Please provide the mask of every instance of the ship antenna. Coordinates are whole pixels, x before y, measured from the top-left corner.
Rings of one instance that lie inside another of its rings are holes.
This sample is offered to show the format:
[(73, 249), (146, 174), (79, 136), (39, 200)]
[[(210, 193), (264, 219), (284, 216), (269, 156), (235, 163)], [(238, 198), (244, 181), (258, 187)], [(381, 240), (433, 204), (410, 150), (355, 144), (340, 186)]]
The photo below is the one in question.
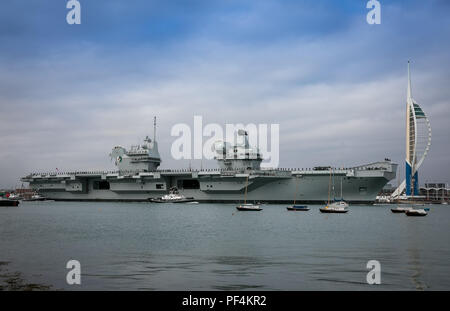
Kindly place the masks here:
[(154, 138), (153, 140), (155, 143), (156, 139), (156, 116), (154, 116)]

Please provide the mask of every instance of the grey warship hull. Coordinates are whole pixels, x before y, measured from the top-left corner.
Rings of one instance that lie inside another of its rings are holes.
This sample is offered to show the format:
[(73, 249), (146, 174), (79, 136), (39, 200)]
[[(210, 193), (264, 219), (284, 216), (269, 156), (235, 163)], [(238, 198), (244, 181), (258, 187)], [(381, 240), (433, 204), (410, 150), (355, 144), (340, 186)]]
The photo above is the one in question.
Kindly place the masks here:
[(196, 201), (205, 202), (236, 203), (244, 200), (246, 181), (248, 177), (247, 202), (278, 203), (291, 203), (295, 197), (297, 203), (324, 203), (328, 198), (330, 174), (333, 174), (333, 182), (339, 188), (342, 182), (342, 192), (347, 202), (369, 204), (374, 202), (377, 195), (388, 181), (395, 178), (397, 165), (388, 161), (383, 161), (351, 168), (327, 170), (299, 169), (253, 170), (232, 171), (224, 170), (205, 170), (201, 171), (183, 170), (156, 170), (152, 172), (80, 172), (31, 174), (23, 178), (22, 181), (29, 182), (30, 186), (52, 200), (101, 201), (147, 201), (151, 198), (156, 198), (166, 194), (171, 187), (177, 187), (179, 192), (186, 197), (193, 197)]
[[(243, 140), (235, 145), (219, 142), (215, 147), (219, 169), (197, 170), (168, 170), (158, 169), (161, 161), (155, 136), (152, 141), (147, 135), (143, 144), (131, 146), (129, 150), (119, 146), (113, 148), (110, 156), (114, 161), (119, 170), (95, 172), (89, 171), (45, 173), (34, 173), (22, 178), (22, 182), (28, 182), (30, 187), (52, 200), (127, 201), (151, 201), (160, 197), (175, 188), (183, 196), (199, 202), (213, 202), (234, 203), (243, 201), (269, 203), (291, 203), (295, 198), (298, 203), (322, 203), (326, 201), (334, 183), (342, 185), (342, 194), (347, 202), (362, 203), (373, 203), (377, 195), (388, 181), (395, 178), (397, 165), (389, 160), (348, 168), (317, 167), (313, 169), (262, 169), (260, 165), (263, 159), (259, 149), (250, 146), (247, 132), (241, 129), (236, 133)], [(154, 131), (156, 134), (156, 118)]]

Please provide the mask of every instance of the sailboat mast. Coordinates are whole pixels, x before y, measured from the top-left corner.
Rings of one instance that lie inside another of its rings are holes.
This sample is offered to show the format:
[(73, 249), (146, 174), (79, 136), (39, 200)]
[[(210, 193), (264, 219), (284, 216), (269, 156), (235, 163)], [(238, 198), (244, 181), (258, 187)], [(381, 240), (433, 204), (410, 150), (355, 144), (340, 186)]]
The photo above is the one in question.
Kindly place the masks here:
[(332, 177), (332, 191), (334, 199), (334, 201), (336, 196), (335, 189), (335, 174), (332, 168), (331, 167)]
[(248, 182), (249, 176), (247, 176), (246, 181), (245, 193), (244, 198), (244, 206), (246, 203), (246, 198), (247, 194)]
[(331, 204), (330, 203), (330, 199), (331, 185), (331, 175), (332, 173), (331, 168), (330, 166), (330, 171), (329, 182), (328, 197), (328, 201), (327, 205)]
[(154, 116), (154, 125), (153, 123), (154, 127), (154, 134), (153, 132), (154, 135), (153, 142), (157, 141), (156, 140), (156, 116)]
[(296, 188), (294, 196), (294, 200), (293, 204), (294, 206), (296, 202), (296, 198), (298, 190), (298, 176), (296, 176)]

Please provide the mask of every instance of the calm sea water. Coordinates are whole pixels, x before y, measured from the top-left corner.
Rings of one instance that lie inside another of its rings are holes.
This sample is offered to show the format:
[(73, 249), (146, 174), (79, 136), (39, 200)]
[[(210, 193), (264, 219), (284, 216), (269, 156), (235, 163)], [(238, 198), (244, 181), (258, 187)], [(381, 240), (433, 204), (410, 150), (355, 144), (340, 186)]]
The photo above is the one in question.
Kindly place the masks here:
[[(351, 206), (349, 214), (320, 214), (318, 206), (311, 206), (310, 212), (287, 212), (284, 205), (265, 205), (262, 212), (237, 212), (232, 204), (173, 204), (62, 202), (23, 202), (19, 208), (0, 207), (0, 261), (9, 263), (3, 267), (11, 272), (18, 271), (26, 281), (50, 285), (55, 289), (78, 290), (258, 290), (450, 290), (450, 207), (433, 205), (427, 217), (408, 217), (403, 214), (391, 214), (389, 206)], [(81, 262), (82, 284), (70, 286), (66, 284), (66, 264), (71, 258)], [(366, 283), (366, 265), (369, 260), (378, 260), (381, 264), (381, 285), (371, 286)]]

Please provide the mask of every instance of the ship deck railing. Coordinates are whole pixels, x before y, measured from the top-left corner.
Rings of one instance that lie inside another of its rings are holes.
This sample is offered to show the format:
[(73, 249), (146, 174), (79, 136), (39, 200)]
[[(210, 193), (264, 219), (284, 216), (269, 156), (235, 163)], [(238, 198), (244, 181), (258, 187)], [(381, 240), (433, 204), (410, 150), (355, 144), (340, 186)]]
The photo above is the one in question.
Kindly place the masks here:
[[(111, 174), (130, 175), (139, 175), (139, 173), (206, 173), (210, 172), (215, 173), (219, 173), (223, 175), (232, 175), (238, 173), (238, 174), (255, 173), (261, 175), (274, 175), (283, 172), (296, 175), (305, 173), (312, 174), (330, 174), (330, 169), (322, 170), (317, 170), (313, 168), (271, 168), (256, 170), (248, 170), (244, 169), (240, 170), (212, 169), (189, 169), (160, 169), (152, 171), (137, 171), (135, 170), (125, 171), (112, 170), (98, 171), (91, 170), (75, 171), (40, 172), (34, 172), (27, 175), (26, 178), (39, 177), (55, 177), (81, 175), (91, 176), (98, 175), (98, 176)], [(345, 168), (331, 168), (333, 174), (345, 174), (351, 171), (376, 170), (387, 170), (387, 168), (382, 166), (376, 167), (378, 166), (364, 165), (366, 166), (361, 166)]]

